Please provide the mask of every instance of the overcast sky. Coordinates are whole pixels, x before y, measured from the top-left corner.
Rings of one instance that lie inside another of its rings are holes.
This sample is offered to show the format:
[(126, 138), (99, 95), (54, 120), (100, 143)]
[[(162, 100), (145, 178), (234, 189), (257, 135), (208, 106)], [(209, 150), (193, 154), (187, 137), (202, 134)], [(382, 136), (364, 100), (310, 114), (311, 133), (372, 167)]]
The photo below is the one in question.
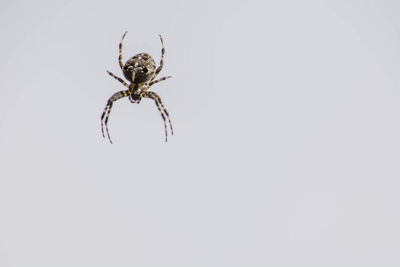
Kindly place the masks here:
[[(400, 266), (400, 193), (400, 2), (394, 1), (264, 1), (1, 1), (0, 8), (0, 267), (141, 266), (156, 267), (317, 266)], [(152, 100), (145, 99), (138, 105), (124, 98), (114, 104), (109, 124), (113, 145), (101, 136), (100, 116), (109, 97), (124, 87), (107, 74), (106, 69), (123, 78), (118, 62), (118, 44), (124, 31), (129, 31), (124, 42), (123, 61), (138, 53), (147, 52), (159, 63), (161, 46), (158, 35), (162, 34), (166, 48), (165, 65), (159, 77), (170, 75), (174, 77), (151, 87), (161, 97), (171, 116), (175, 133), (165, 144), (163, 122)]]

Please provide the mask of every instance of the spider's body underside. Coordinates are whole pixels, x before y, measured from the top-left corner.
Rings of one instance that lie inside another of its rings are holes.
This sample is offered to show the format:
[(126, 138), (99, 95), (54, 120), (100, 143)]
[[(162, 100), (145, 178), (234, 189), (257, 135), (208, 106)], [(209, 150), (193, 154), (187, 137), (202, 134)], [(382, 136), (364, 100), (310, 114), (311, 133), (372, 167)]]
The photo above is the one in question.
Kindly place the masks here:
[(108, 139), (112, 144), (108, 129), (108, 121), (113, 103), (117, 100), (124, 97), (128, 97), (131, 103), (140, 103), (142, 98), (150, 98), (154, 100), (164, 122), (165, 134), (165, 141), (167, 141), (168, 134), (167, 129), (166, 119), (168, 119), (172, 135), (173, 134), (173, 130), (169, 115), (160, 98), (156, 93), (148, 90), (152, 85), (161, 81), (162, 81), (172, 77), (168, 76), (155, 80), (154, 79), (159, 73), (163, 66), (165, 49), (161, 35), (160, 38), (162, 45), (160, 65), (156, 70), (156, 63), (148, 53), (142, 53), (138, 54), (129, 59), (124, 65), (122, 62), (122, 42), (127, 32), (125, 32), (119, 44), (119, 64), (125, 78), (129, 81), (129, 85), (122, 79), (107, 70), (109, 75), (116, 79), (129, 89), (120, 91), (112, 95), (109, 99), (101, 117), (102, 135), (105, 137), (103, 125), (105, 126)]

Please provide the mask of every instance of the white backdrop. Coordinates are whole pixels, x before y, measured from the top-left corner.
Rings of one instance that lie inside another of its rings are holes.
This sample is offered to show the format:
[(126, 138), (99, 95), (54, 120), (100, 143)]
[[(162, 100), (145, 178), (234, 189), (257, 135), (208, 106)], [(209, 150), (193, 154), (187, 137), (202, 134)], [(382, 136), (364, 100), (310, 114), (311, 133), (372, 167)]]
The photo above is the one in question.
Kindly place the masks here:
[[(400, 5), (397, 1), (275, 1), (4, 1), (0, 2), (0, 213), (0, 267), (31, 266), (217, 266), (400, 266), (399, 193), (400, 161)], [(101, 137), (100, 116), (108, 98), (115, 92), (123, 89), (121, 84), (107, 75), (106, 69), (122, 77), (117, 61), (119, 41), (125, 29), (124, 60), (140, 52), (148, 52), (159, 62), (161, 45), (157, 34), (163, 34), (166, 50), (165, 65), (161, 75), (174, 77), (152, 87), (161, 96), (171, 116), (176, 134), (165, 144), (162, 120), (153, 102), (145, 99), (139, 106), (121, 98), (113, 107), (109, 125), (113, 145)]]

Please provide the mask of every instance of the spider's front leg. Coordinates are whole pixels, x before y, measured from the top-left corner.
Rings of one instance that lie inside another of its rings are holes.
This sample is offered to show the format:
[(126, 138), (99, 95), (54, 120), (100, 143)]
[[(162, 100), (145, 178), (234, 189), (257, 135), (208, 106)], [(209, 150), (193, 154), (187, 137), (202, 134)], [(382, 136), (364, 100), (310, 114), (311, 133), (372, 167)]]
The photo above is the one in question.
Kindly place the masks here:
[[(124, 90), (126, 91), (120, 91), (112, 95), (107, 102), (107, 104), (101, 116), (101, 124), (102, 134), (105, 139), (105, 137), (103, 125), (104, 124), (106, 129), (107, 135), (110, 142), (111, 144), (112, 142), (109, 134), (108, 125), (108, 121), (112, 107), (114, 102), (119, 99), (124, 97), (129, 96), (129, 90)], [(105, 121), (104, 119), (105, 117)]]
[(151, 91), (148, 91), (143, 93), (143, 97), (150, 98), (154, 100), (157, 107), (161, 115), (164, 122), (165, 134), (165, 142), (167, 142), (168, 133), (167, 132), (167, 128), (166, 117), (167, 117), (170, 127), (172, 136), (173, 134), (173, 129), (172, 124), (167, 111), (161, 100), (161, 99), (156, 93)]

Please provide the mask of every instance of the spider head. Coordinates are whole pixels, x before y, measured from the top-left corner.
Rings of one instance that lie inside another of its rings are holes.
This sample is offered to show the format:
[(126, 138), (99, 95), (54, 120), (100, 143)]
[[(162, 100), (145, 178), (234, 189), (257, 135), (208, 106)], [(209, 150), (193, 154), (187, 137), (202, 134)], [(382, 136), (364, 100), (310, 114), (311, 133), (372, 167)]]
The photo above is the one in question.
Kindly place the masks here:
[(139, 103), (143, 96), (143, 94), (147, 88), (147, 87), (142, 84), (139, 84), (131, 83), (129, 88), (130, 92), (130, 98), (136, 102)]
[(142, 96), (140, 95), (133, 94), (129, 97), (132, 99), (131, 102), (136, 103), (140, 103), (140, 102), (142, 98)]
[(154, 61), (150, 55), (146, 53), (142, 53), (136, 55), (128, 60), (124, 66), (123, 73), (126, 79), (132, 83), (143, 83), (150, 80), (154, 74), (156, 69), (156, 65)]

